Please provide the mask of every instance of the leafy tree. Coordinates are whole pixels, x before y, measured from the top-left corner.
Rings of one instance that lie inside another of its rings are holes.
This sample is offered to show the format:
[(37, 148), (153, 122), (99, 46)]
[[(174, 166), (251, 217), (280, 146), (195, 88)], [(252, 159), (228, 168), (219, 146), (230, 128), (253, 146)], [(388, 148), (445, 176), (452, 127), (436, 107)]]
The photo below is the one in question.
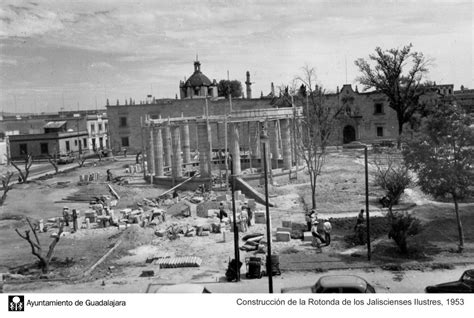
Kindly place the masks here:
[(230, 93), (232, 98), (237, 98), (242, 96), (242, 85), (240, 81), (236, 80), (220, 80), (218, 83), (218, 96), (223, 96), (228, 99)]
[(474, 129), (472, 128), (473, 120), (462, 108), (453, 104), (443, 103), (428, 117), (424, 119), (420, 131), (414, 135), (413, 139), (407, 142), (407, 147), (403, 152), (407, 165), (418, 173), (418, 183), (424, 192), (437, 196), (450, 196), (453, 200), (458, 230), (459, 242), (458, 251), (462, 253), (464, 246), (464, 235), (458, 205), (458, 201), (473, 194), (474, 186)]
[[(412, 52), (412, 43), (400, 49), (396, 49), (382, 50), (379, 46), (375, 50), (375, 54), (369, 55), (369, 61), (362, 58), (356, 59), (355, 64), (359, 69), (362, 74), (358, 79), (365, 89), (374, 89), (386, 95), (389, 101), (389, 107), (393, 109), (397, 114), (399, 138), (398, 139), (398, 148), (400, 148), (401, 138), (403, 131), (403, 125), (408, 122), (416, 111), (422, 107), (422, 103), (420, 103), (420, 97), (425, 91), (422, 83), (423, 77), (428, 71), (429, 60), (420, 52)], [(369, 62), (371, 60), (373, 67)]]
[(303, 76), (296, 79), (306, 87), (306, 94), (305, 98), (301, 100), (305, 105), (304, 117), (301, 121), (301, 125), (296, 130), (297, 155), (305, 162), (310, 178), (312, 204), (312, 208), (316, 208), (316, 188), (317, 180), (325, 163), (327, 154), (327, 146), (329, 145), (330, 139), (337, 126), (338, 117), (342, 112), (342, 107), (335, 104), (330, 104), (329, 100), (326, 96), (324, 89), (315, 86), (315, 68), (303, 67)]

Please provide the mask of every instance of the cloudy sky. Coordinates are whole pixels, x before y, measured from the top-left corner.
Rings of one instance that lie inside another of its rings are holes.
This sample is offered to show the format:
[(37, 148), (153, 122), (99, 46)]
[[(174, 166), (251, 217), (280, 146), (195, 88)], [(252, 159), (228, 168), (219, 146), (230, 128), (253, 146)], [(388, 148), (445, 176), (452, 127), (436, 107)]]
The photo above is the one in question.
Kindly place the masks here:
[(305, 64), (316, 68), (319, 83), (330, 91), (347, 82), (355, 85), (358, 72), (353, 62), (360, 57), (366, 57), (378, 46), (385, 48), (400, 47), (411, 42), (414, 48), (433, 59), (428, 78), (439, 83), (453, 83), (458, 90), (461, 84), (474, 89), (473, 68), (473, 1), (317, 1), (195, 0), (123, 1), (119, 0), (87, 1), (48, 0), (35, 2), (2, 0), (0, 6), (0, 102), (3, 111), (44, 112), (56, 111), (63, 107), (67, 109), (91, 109), (104, 107), (107, 97), (115, 104), (117, 99), (133, 98), (138, 101), (150, 93), (159, 98), (173, 98), (178, 92), (179, 81), (193, 74), (193, 61), (197, 53), (202, 64), (202, 70), (211, 80), (227, 78), (227, 69), (231, 78), (245, 81), (245, 71), (250, 70), (254, 96), (259, 96), (261, 91), (268, 95), (271, 81), (278, 85), (291, 82)]

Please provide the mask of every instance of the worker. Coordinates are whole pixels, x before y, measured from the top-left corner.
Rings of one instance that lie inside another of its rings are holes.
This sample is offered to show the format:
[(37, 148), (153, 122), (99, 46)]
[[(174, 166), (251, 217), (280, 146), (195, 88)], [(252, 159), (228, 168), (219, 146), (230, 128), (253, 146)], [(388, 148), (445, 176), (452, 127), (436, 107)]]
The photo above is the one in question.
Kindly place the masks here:
[(325, 243), (325, 241), (323, 237), (319, 234), (318, 227), (319, 222), (316, 220), (315, 219), (312, 223), (311, 234), (312, 232), (313, 240), (312, 245), (316, 247), (318, 252), (321, 252), (321, 247), (320, 243)]
[(228, 216), (224, 208), (224, 206), (223, 202), (220, 202), (219, 209), (219, 218), (221, 223), (223, 219), (223, 218), (227, 218)]
[(356, 225), (354, 226), (354, 230), (358, 230), (356, 229), (364, 223), (364, 209), (361, 209), (357, 217), (356, 221)]
[(73, 232), (76, 232), (78, 229), (78, 214), (76, 210), (77, 209), (72, 209), (72, 216), (73, 228)]
[(323, 231), (325, 236), (326, 246), (329, 246), (330, 244), (331, 238), (330, 234), (332, 230), (332, 226), (329, 220), (330, 219), (324, 219), (323, 227)]
[(311, 231), (312, 227), (314, 221), (317, 220), (317, 214), (316, 209), (311, 209), (306, 215), (305, 217), (307, 225), (307, 231)]
[(65, 224), (65, 226), (69, 226), (69, 208), (66, 206), (64, 206), (63, 209), (63, 220)]
[(247, 208), (244, 206), (242, 206), (241, 209), (241, 216), (240, 221), (241, 230), (243, 233), (247, 232), (248, 228), (248, 215)]
[(172, 196), (174, 202), (177, 203), (179, 202), (179, 195), (176, 189), (175, 189)]

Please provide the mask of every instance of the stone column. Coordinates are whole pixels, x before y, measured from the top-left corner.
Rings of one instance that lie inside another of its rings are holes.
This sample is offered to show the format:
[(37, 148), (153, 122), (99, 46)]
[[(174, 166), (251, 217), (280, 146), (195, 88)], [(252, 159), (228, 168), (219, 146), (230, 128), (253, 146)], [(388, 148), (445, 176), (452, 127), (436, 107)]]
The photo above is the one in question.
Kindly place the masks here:
[(231, 133), (231, 150), (233, 166), (233, 171), (234, 175), (241, 175), (240, 150), (239, 129), (239, 124), (237, 123), (233, 123), (230, 125)]
[(268, 123), (268, 133), (270, 140), (270, 149), (272, 156), (272, 162), (274, 167), (278, 169), (279, 148), (279, 136), (278, 125), (277, 121), (272, 121)]
[(201, 177), (206, 178), (211, 176), (210, 163), (211, 158), (210, 154), (209, 132), (206, 121), (197, 123), (198, 146), (200, 166), (200, 173)]
[(292, 143), (291, 144), (291, 139), (290, 120), (288, 119), (282, 119), (280, 120), (280, 124), (282, 143), (282, 147), (283, 165), (283, 169), (291, 169), (291, 151), (292, 151), (291, 147)]
[[(272, 169), (270, 151), (270, 141), (268, 137), (268, 126), (269, 126), (267, 122), (263, 123), (261, 123), (261, 128), (260, 130), (259, 141), (261, 152), (261, 172), (262, 170), (260, 184), (264, 184), (264, 176), (265, 170), (264, 166), (265, 162), (264, 149), (265, 148), (266, 152), (267, 171), (268, 181), (269, 184), (273, 184), (272, 175)], [(260, 139), (260, 136), (261, 134), (262, 136), (262, 130), (266, 130), (267, 132), (267, 139), (265, 140)], [(265, 147), (262, 145), (265, 143)]]
[(182, 163), (181, 152), (180, 131), (180, 127), (178, 126), (172, 126), (171, 129), (172, 148), (173, 154), (171, 165), (172, 169), (172, 178), (174, 179), (182, 177)]
[(187, 121), (185, 121), (182, 127), (181, 137), (182, 137), (183, 157), (184, 164), (185, 163), (190, 163), (191, 161), (190, 145), (189, 126)]
[(155, 175), (158, 176), (163, 176), (163, 144), (161, 128), (156, 127), (154, 131), (154, 135), (155, 147), (154, 146), (155, 153), (154, 158), (155, 156)]
[(251, 122), (250, 125), (250, 132), (249, 130), (251, 145), (250, 144), (251, 152), (251, 157), (254, 159), (260, 158), (260, 146), (259, 131), (259, 127), (260, 123), (258, 122)]
[(163, 131), (163, 141), (164, 161), (164, 166), (169, 167), (171, 164), (171, 136), (170, 129), (169, 125), (165, 125)]
[(148, 130), (148, 137), (147, 158), (147, 162), (148, 172), (151, 176), (155, 174), (154, 157), (154, 150), (153, 131), (153, 127), (149, 127)]

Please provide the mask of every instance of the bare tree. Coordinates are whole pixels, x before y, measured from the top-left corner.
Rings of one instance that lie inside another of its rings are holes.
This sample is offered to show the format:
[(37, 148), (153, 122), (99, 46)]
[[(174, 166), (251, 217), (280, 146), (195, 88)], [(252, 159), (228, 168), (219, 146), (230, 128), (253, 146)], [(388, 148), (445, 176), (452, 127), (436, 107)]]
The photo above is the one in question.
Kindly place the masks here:
[(59, 172), (58, 161), (56, 155), (54, 156), (48, 155), (48, 160), (51, 165), (52, 165), (55, 170), (55, 174), (57, 174)]
[(330, 138), (337, 127), (338, 117), (343, 114), (343, 107), (336, 104), (331, 104), (324, 91), (321, 87), (316, 86), (316, 76), (315, 69), (305, 66), (303, 69), (303, 76), (297, 78), (297, 82), (301, 83), (305, 88), (305, 96), (301, 96), (301, 101), (305, 106), (304, 116), (299, 127), (295, 132), (297, 137), (297, 155), (304, 160), (310, 177), (312, 201), (312, 208), (316, 208), (316, 189), (317, 179), (325, 163), (327, 154), (327, 147), (330, 142)]
[(15, 167), (14, 168), (18, 170), (20, 177), (21, 180), (20, 181), (21, 183), (25, 183), (28, 181), (28, 177), (30, 172), (30, 169), (33, 163), (33, 156), (30, 154), (26, 154), (24, 158), (24, 173), (22, 170), (13, 160), (10, 160), (11, 164)]
[[(422, 83), (423, 77), (428, 71), (430, 60), (426, 58), (421, 52), (412, 52), (412, 43), (400, 49), (396, 49), (382, 50), (379, 46), (375, 50), (375, 54), (369, 55), (369, 60), (373, 62), (375, 66), (371, 66), (367, 60), (360, 58), (355, 61), (355, 64), (359, 69), (362, 74), (357, 80), (367, 89), (374, 89), (386, 95), (389, 101), (389, 105), (397, 114), (399, 138), (398, 139), (398, 148), (400, 148), (403, 125), (410, 121), (411, 117), (423, 106), (419, 100), (421, 95), (425, 94), (424, 86)], [(407, 66), (411, 67), (407, 70)]]
[(84, 154), (79, 153), (75, 158), (76, 161), (79, 166), (79, 167), (83, 167), (87, 158)]
[[(27, 217), (26, 220), (30, 229), (24, 231), (23, 235), (18, 229), (15, 229), (16, 233), (23, 239), (27, 241), (30, 245), (32, 254), (39, 259), (39, 264), (43, 274), (49, 273), (49, 268), (50, 262), (53, 256), (54, 250), (56, 246), (60, 239), (61, 235), (63, 231), (63, 223), (61, 222), (57, 236), (53, 238), (53, 239), (49, 246), (47, 253), (44, 252), (37, 234), (37, 227), (32, 225), (31, 221)], [(33, 233), (33, 237), (31, 237), (31, 232)]]
[(1, 175), (1, 179), (3, 192), (2, 196), (0, 198), (0, 206), (3, 205), (6, 199), (8, 191), (11, 190), (12, 185), (11, 187), (10, 183), (11, 179), (13, 176), (14, 175), (13, 172), (9, 171), (7, 171), (7, 172)]

